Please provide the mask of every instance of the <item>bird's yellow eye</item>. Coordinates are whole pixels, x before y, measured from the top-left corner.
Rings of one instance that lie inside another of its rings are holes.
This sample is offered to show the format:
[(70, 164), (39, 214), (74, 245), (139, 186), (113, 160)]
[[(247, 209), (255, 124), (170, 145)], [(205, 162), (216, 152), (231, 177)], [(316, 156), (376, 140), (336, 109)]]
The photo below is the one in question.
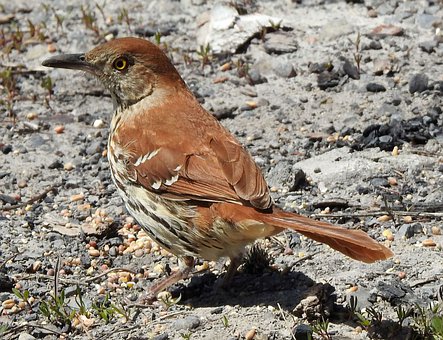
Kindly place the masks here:
[(128, 62), (127, 59), (123, 57), (118, 57), (120, 58), (115, 59), (113, 63), (113, 66), (116, 70), (121, 71), (125, 70), (128, 66)]

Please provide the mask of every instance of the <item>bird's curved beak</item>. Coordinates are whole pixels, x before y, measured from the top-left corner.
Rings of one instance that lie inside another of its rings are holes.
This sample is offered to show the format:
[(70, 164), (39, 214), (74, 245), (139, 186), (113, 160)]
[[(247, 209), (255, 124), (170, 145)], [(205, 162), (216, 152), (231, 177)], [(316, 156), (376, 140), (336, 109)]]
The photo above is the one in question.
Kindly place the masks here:
[(63, 54), (65, 55), (60, 55), (52, 57), (43, 61), (42, 65), (47, 67), (60, 68), (79, 70), (85, 71), (90, 73), (95, 74), (97, 71), (96, 67), (92, 64), (86, 61), (85, 54)]

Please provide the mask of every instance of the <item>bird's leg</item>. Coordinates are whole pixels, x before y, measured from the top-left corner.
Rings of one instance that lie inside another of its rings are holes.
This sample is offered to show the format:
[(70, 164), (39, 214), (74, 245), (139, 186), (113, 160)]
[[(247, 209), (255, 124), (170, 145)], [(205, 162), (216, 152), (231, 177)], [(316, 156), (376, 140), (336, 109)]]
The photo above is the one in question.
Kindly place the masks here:
[(237, 272), (238, 267), (242, 264), (243, 254), (243, 253), (239, 255), (231, 258), (230, 259), (230, 263), (227, 270), (222, 282), (221, 287), (224, 288), (228, 288)]
[(179, 281), (188, 277), (194, 267), (195, 261), (193, 257), (189, 256), (184, 256), (180, 261), (180, 266), (179, 270), (167, 277), (159, 280), (150, 287), (147, 295), (141, 298), (141, 302), (145, 303), (149, 303), (155, 300), (158, 294)]

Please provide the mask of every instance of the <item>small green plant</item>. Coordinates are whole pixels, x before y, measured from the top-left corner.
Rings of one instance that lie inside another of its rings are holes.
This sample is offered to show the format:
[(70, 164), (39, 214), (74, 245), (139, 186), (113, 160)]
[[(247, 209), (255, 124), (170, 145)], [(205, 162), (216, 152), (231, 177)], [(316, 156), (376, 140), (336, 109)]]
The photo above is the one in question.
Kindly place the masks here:
[(160, 301), (164, 304), (167, 310), (173, 306), (179, 303), (181, 299), (181, 295), (180, 294), (177, 298), (173, 298), (169, 293), (163, 296), (163, 294), (160, 298)]
[(416, 332), (425, 339), (443, 339), (443, 305), (439, 303), (434, 304), (429, 304), (427, 308), (416, 304), (413, 319), (413, 327)]
[(209, 44), (205, 44), (207, 45), (200, 45), (198, 52), (197, 50), (197, 55), (199, 56), (201, 63), (202, 67), (211, 63), (213, 59), (213, 54), (212, 56), (211, 48)]
[(327, 340), (331, 340), (332, 338), (328, 331), (329, 325), (329, 321), (327, 318), (326, 320), (322, 317), (321, 319), (316, 321), (311, 325), (313, 333), (317, 334), (321, 339)]
[(59, 30), (59, 28), (62, 33), (63, 31), (63, 23), (65, 18), (56, 12), (56, 11), (52, 6), (51, 9), (53, 13), (56, 20), (56, 29), (57, 33)]
[(186, 332), (188, 333), (181, 333), (180, 336), (185, 340), (190, 340), (192, 335), (192, 333), (190, 332)]
[(49, 300), (40, 302), (39, 310), (49, 321), (57, 324), (66, 325), (70, 327), (73, 319), (75, 315), (75, 311), (71, 309), (66, 305), (65, 298), (65, 291), (63, 290), (58, 294), (51, 295)]
[(252, 81), (249, 73), (250, 67), (248, 63), (246, 62), (241, 58), (239, 58), (234, 64), (236, 68), (237, 72), (237, 76), (240, 78), (245, 78), (251, 85), (252, 83)]
[(118, 308), (118, 307), (110, 302), (110, 295), (106, 294), (103, 300), (102, 298), (101, 301), (97, 302), (96, 301), (92, 303), (92, 307), (100, 318), (107, 324), (108, 323), (114, 318), (116, 314), (118, 314), (124, 317), (126, 321), (129, 319), (127, 312), (122, 308)]
[(11, 68), (7, 68), (0, 72), (0, 77), (1, 83), (3, 87), (3, 94), (5, 98), (0, 100), (2, 104), (4, 104), (7, 109), (9, 117), (13, 118), (14, 122), (15, 122), (16, 117), (13, 109), (16, 95), (17, 95), (16, 88), (16, 82), (14, 74)]
[(28, 290), (24, 290), (23, 293), (21, 292), (17, 289), (16, 288), (12, 288), (12, 292), (22, 301), (30, 308), (28, 309), (32, 309), (32, 306), (29, 300), (30, 296), (29, 292)]
[(156, 45), (160, 46), (161, 42), (161, 38), (162, 36), (161, 32), (157, 31), (154, 35), (154, 38)]
[(7, 332), (9, 328), (7, 324), (1, 323), (0, 324), (0, 335), (1, 335)]
[(413, 307), (405, 308), (401, 305), (396, 308), (395, 309), (398, 319), (398, 323), (400, 327), (402, 327), (403, 323), (407, 318), (412, 316), (414, 312), (414, 311)]
[(104, 12), (105, 4), (106, 6), (106, 1), (104, 1), (102, 5), (99, 5), (96, 1), (95, 6), (101, 15), (104, 23), (105, 21), (106, 23), (106, 16)]
[(223, 315), (222, 322), (224, 327), (227, 328), (229, 327), (229, 321), (227, 317), (225, 316), (227, 315)]
[(269, 22), (270, 25), (273, 31), (277, 31), (281, 29), (282, 20), (278, 21), (279, 22), (274, 22), (274, 21), (270, 19)]
[(121, 25), (121, 23), (125, 23), (127, 26), (129, 31), (132, 32), (131, 27), (131, 20), (129, 16), (128, 11), (126, 8), (121, 8), (118, 15), (118, 21)]
[(80, 8), (82, 13), (82, 21), (86, 29), (93, 31), (96, 36), (100, 36), (100, 30), (97, 24), (97, 20), (95, 14), (89, 7), (90, 6), (83, 6), (83, 4)]
[(359, 73), (360, 73), (361, 67), (361, 61), (362, 59), (360, 43), (361, 45), (361, 36), (359, 31), (357, 34), (357, 35), (355, 42), (354, 41), (355, 51), (353, 55), (354, 57), (354, 61), (356, 62), (356, 66)]
[(54, 85), (51, 77), (49, 76), (45, 76), (47, 77), (43, 77), (40, 84), (43, 89), (47, 90), (48, 94), (48, 99), (50, 99), (53, 92), (53, 89)]

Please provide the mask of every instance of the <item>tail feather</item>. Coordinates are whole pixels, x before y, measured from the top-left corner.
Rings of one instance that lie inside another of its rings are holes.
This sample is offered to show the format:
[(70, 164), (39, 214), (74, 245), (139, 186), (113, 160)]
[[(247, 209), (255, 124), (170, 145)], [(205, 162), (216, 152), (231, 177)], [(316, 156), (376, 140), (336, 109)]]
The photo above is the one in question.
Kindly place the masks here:
[(384, 260), (393, 256), (393, 252), (389, 249), (371, 238), (365, 232), (358, 230), (350, 230), (324, 222), (315, 220), (299, 215), (275, 209), (273, 213), (268, 215), (264, 218), (264, 222), (273, 226), (282, 228), (291, 229), (319, 242), (324, 243), (350, 257), (367, 263), (371, 263), (380, 260)]

